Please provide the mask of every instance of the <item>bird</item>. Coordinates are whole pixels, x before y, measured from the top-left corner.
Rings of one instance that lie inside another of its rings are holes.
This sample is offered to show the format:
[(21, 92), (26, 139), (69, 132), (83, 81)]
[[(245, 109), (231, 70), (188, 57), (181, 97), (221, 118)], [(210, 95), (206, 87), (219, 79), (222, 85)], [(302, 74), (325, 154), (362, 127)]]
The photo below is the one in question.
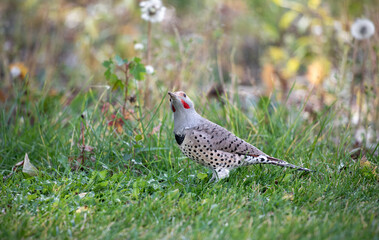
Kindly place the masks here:
[(184, 91), (168, 92), (168, 93), (171, 107), (174, 117), (174, 131), (175, 139), (180, 149), (185, 156), (210, 169), (213, 173), (210, 182), (217, 181), (229, 177), (230, 170), (240, 167), (255, 164), (268, 164), (291, 168), (303, 171), (310, 172), (311, 170), (306, 168), (297, 166), (280, 159), (268, 155), (251, 144), (238, 137), (223, 127), (204, 118), (196, 112), (194, 104)]

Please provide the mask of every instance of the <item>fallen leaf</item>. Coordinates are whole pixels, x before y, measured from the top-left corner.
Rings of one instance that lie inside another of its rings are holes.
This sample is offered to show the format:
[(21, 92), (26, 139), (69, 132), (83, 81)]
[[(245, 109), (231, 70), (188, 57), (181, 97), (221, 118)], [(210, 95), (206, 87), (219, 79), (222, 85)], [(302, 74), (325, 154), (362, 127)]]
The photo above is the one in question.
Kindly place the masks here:
[(287, 193), (283, 195), (282, 199), (287, 200), (293, 201), (294, 199), (294, 195), (291, 191), (290, 193)]
[(87, 152), (92, 152), (94, 149), (94, 147), (87, 145), (83, 145), (85, 146), (78, 144), (78, 147), (82, 150), (86, 151)]
[(85, 212), (89, 210), (88, 207), (89, 206), (82, 206), (80, 207), (74, 212), (78, 213)]
[(6, 176), (3, 177), (3, 181), (4, 181), (13, 175), (16, 169), (20, 166), (24, 164), (24, 161), (25, 160), (21, 161), (15, 164), (12, 168), (12, 169), (11, 173)]
[(88, 193), (89, 192), (82, 192), (84, 193), (79, 193), (78, 195), (81, 199), (85, 197)]
[(123, 131), (124, 120), (121, 118), (116, 118), (116, 115), (114, 114), (111, 115), (112, 121), (111, 119), (108, 123), (108, 126), (115, 127), (118, 133), (122, 133)]
[(23, 169), (22, 172), (30, 176), (34, 176), (38, 175), (38, 171), (37, 169), (30, 161), (27, 153), (26, 152), (23, 165)]

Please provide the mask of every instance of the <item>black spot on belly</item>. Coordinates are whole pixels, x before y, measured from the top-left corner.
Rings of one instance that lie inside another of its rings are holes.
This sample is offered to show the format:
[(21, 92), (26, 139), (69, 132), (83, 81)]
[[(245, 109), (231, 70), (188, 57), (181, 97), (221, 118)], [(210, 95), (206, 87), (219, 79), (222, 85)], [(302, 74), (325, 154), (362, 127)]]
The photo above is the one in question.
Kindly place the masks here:
[(181, 145), (184, 140), (185, 136), (186, 135), (183, 135), (175, 134), (175, 138), (177, 143), (180, 145)]

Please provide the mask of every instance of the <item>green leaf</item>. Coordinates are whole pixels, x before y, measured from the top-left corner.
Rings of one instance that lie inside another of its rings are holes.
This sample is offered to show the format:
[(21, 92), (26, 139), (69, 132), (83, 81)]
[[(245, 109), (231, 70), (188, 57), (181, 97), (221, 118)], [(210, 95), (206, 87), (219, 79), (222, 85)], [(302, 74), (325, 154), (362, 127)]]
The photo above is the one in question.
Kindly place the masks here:
[(197, 176), (198, 179), (202, 180), (206, 178), (207, 176), (207, 174), (205, 173), (198, 173)]
[(36, 199), (38, 197), (37, 194), (32, 194), (27, 196), (27, 200), (30, 201)]
[(114, 62), (110, 59), (105, 61), (101, 64), (105, 67), (108, 68), (110, 68), (113, 63)]
[(106, 177), (108, 172), (107, 170), (103, 170), (103, 171), (98, 172), (98, 176), (102, 179), (100, 180), (105, 180)]
[(136, 135), (135, 138), (136, 141), (138, 141), (142, 140), (142, 136), (140, 135)]
[(118, 55), (116, 55), (114, 59), (116, 63), (116, 65), (120, 66), (124, 65), (127, 61), (127, 59), (123, 59)]
[(130, 72), (136, 80), (143, 80), (146, 72), (145, 66), (141, 63), (141, 59), (136, 57), (135, 57), (131, 63), (129, 67), (130, 67)]
[(101, 182), (95, 185), (94, 190), (99, 190), (103, 189), (107, 186), (109, 182), (108, 181), (104, 181), (102, 182)]
[(109, 67), (104, 73), (105, 78), (108, 80), (110, 80), (111, 75), (112, 73), (111, 74), (111, 70)]
[(136, 63), (140, 63), (141, 61), (141, 59), (137, 57), (134, 57), (132, 61)]
[(175, 200), (179, 198), (180, 197), (180, 193), (179, 189), (174, 189), (176, 190), (169, 191), (167, 195), (168, 199), (173, 200)]
[(114, 74), (111, 74), (109, 81), (110, 85), (112, 85), (112, 90), (115, 90), (119, 88), (123, 90), (125, 85), (123, 81), (119, 79), (117, 75), (113, 73)]

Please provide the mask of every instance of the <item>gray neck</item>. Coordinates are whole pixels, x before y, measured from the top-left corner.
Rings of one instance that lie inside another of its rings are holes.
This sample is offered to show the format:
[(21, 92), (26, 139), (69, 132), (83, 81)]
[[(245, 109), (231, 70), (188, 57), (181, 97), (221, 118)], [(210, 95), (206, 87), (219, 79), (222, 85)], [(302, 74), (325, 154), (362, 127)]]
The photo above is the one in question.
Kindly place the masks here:
[(177, 111), (174, 114), (174, 133), (179, 135), (182, 134), (185, 129), (192, 128), (197, 126), (201, 123), (203, 118), (194, 110), (192, 109), (190, 110), (185, 109)]

